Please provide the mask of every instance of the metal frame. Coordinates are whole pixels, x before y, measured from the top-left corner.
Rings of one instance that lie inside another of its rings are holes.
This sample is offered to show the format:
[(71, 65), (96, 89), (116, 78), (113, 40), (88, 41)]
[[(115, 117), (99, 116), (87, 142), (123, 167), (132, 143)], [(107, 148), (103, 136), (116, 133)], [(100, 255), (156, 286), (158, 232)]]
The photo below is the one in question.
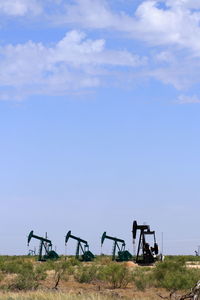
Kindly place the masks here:
[[(48, 239), (37, 235), (33, 234), (33, 230), (29, 233), (28, 238), (28, 247), (32, 238), (34, 238), (40, 240), (39, 252), (38, 257), (38, 261), (44, 261), (47, 259), (45, 258), (50, 258), (50, 254), (52, 253), (54, 257), (51, 258), (58, 258), (58, 256), (56, 252), (54, 251), (52, 251), (52, 244), (51, 240)], [(43, 249), (44, 247), (45, 252), (44, 256), (42, 255)]]
[[(78, 260), (86, 261), (90, 261), (94, 259), (94, 256), (90, 250), (89, 252), (89, 247), (88, 242), (78, 237), (71, 234), (71, 231), (68, 231), (67, 235), (65, 237), (65, 244), (66, 246), (69, 239), (70, 238), (71, 238), (77, 241), (76, 251), (75, 255)], [(82, 254), (79, 253), (82, 252)], [(85, 245), (82, 245), (83, 244)]]
[[(104, 232), (101, 239), (101, 247), (103, 244), (105, 239), (108, 239), (114, 241), (113, 246), (112, 254), (112, 258), (113, 262), (115, 260), (120, 261), (129, 260), (128, 257), (130, 257), (131, 258), (132, 256), (125, 248), (126, 245), (124, 240), (115, 237), (109, 236), (105, 233), (107, 232)], [(123, 257), (123, 255), (124, 253), (127, 257), (127, 259), (120, 258), (121, 253)], [(116, 259), (116, 249), (118, 249), (118, 256)], [(118, 243), (121, 243), (121, 247), (120, 247)]]
[[(140, 232), (139, 240), (138, 245), (137, 253), (136, 258), (136, 262), (142, 264), (150, 264), (156, 261), (157, 259), (156, 255), (158, 254), (158, 245), (156, 242), (155, 231), (151, 231), (149, 225), (138, 225), (136, 220), (133, 223), (132, 233), (133, 237), (133, 242), (135, 243), (137, 231), (139, 230)], [(146, 241), (146, 235), (153, 235), (154, 241), (154, 245), (152, 248)]]

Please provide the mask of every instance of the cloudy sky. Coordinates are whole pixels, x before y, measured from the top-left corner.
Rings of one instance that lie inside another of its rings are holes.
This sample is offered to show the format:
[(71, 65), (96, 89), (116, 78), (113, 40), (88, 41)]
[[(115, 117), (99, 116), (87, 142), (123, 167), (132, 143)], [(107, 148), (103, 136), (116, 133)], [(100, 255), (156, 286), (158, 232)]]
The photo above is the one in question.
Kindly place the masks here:
[[(1, 204), (0, 254), (27, 254), (26, 238), (30, 230), (41, 236), (47, 231), (59, 253), (73, 253), (75, 245), (72, 241), (68, 248), (64, 248), (64, 236), (68, 230), (88, 241), (94, 253), (111, 252), (112, 246), (109, 242), (100, 250), (100, 237), (103, 232), (126, 239), (128, 249), (132, 251), (131, 225), (134, 218), (140, 223), (146, 223), (156, 230), (159, 243), (163, 232), (165, 254), (193, 254), (200, 243), (198, 228), (200, 159), (199, 155), (200, 145), (199, 137), (200, 125), (199, 117), (200, 107), (200, 2), (195, 0), (0, 0), (0, 137), (1, 141), (0, 156), (0, 192)], [(37, 242), (32, 241), (31, 247), (38, 246)]]

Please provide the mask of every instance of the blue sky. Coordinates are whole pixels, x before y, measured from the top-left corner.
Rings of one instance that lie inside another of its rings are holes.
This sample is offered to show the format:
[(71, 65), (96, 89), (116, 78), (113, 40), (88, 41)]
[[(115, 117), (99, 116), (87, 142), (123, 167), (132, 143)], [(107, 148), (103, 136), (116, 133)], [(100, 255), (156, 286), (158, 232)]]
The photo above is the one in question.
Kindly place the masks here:
[[(75, 244), (71, 241), (65, 250), (64, 237), (68, 230), (88, 241), (92, 252), (101, 253), (100, 238), (103, 232), (125, 239), (129, 250), (133, 250), (131, 232), (132, 222), (135, 218), (140, 223), (146, 222), (156, 231), (159, 244), (164, 233), (164, 250), (166, 254), (193, 254), (200, 242), (198, 230), (199, 204), (200, 127), (199, 116), (200, 95), (199, 91), (200, 35), (200, 3), (194, 0), (139, 1), (129, 0), (42, 0), (0, 0), (0, 7), (0, 156), (0, 192), (1, 204), (0, 254), (26, 254), (28, 250), (26, 244), (27, 235), (32, 230), (39, 235), (44, 235), (46, 231), (59, 253), (75, 253)], [(108, 241), (103, 248), (103, 252), (111, 253), (112, 246)], [(38, 243), (32, 240), (30, 248), (38, 247)]]

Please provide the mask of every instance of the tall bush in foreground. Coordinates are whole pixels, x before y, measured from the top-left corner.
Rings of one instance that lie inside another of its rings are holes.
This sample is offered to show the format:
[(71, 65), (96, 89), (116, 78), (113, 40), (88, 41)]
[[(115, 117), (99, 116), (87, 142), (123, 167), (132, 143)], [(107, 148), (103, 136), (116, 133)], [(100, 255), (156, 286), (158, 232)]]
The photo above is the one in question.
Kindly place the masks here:
[(77, 270), (74, 272), (74, 276), (75, 280), (79, 282), (80, 283), (90, 283), (95, 281), (98, 277), (98, 267), (97, 267), (94, 265), (91, 265), (87, 266), (79, 266)]
[(111, 286), (113, 288), (125, 288), (132, 279), (131, 274), (128, 268), (123, 264), (115, 263), (113, 262), (102, 268), (101, 269), (99, 276), (103, 281), (108, 282)]
[(153, 280), (152, 274), (152, 270), (148, 268), (143, 267), (139, 268), (141, 267), (137, 268), (135, 268), (132, 273), (132, 280), (135, 285), (136, 288), (141, 291), (145, 291), (146, 288), (153, 286), (154, 278)]
[(65, 280), (66, 282), (69, 278), (69, 274), (71, 270), (71, 267), (70, 262), (64, 261), (59, 261), (54, 264), (54, 272), (55, 272), (54, 276), (54, 280), (55, 280), (53, 288), (56, 289), (57, 289), (60, 282), (60, 280)]
[(189, 289), (193, 287), (200, 277), (200, 270), (198, 269), (188, 269), (185, 264), (185, 261), (181, 259), (177, 259), (177, 260), (162, 262), (163, 263), (158, 263), (153, 271), (153, 277), (155, 281), (157, 287), (161, 287), (165, 288), (170, 291), (183, 290)]
[(16, 275), (16, 276), (8, 286), (7, 288), (10, 290), (26, 290), (24, 291), (32, 290), (36, 290), (39, 286), (41, 281), (45, 279), (46, 277), (47, 276), (45, 271), (39, 266), (35, 268), (33, 268), (30, 270), (25, 269)]

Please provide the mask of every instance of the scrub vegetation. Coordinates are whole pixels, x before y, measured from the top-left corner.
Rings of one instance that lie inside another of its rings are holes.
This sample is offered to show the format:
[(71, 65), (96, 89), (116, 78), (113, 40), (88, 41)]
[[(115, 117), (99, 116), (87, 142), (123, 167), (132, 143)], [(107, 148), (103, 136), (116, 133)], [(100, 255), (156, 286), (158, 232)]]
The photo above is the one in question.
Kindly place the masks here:
[(192, 288), (200, 278), (200, 258), (191, 256), (167, 256), (164, 262), (158, 262), (153, 266), (138, 266), (132, 262), (122, 263), (112, 262), (110, 257), (97, 257), (93, 262), (85, 263), (79, 261), (71, 257), (61, 257), (58, 261), (37, 262), (35, 257), (25, 256), (21, 257), (17, 256), (0, 256), (0, 299), (18, 300), (19, 299), (29, 300), (33, 299), (38, 300), (55, 299), (56, 292), (56, 299), (65, 300), (78, 299), (82, 300), (87, 299), (105, 300), (114, 295), (117, 300), (117, 295), (124, 291), (126, 296), (141, 292), (146, 293), (150, 290), (153, 290), (155, 294), (158, 292), (166, 293), (178, 291), (183, 294)]

